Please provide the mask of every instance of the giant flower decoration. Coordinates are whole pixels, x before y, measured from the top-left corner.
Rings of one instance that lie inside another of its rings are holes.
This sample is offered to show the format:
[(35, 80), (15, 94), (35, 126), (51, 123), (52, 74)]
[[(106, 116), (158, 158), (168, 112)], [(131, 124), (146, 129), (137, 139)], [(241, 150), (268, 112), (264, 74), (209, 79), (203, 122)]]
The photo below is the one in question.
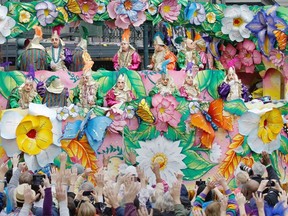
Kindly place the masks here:
[(262, 56), (259, 51), (258, 51), (255, 49), (256, 47), (254, 43), (252, 41), (245, 39), (243, 43), (238, 43), (237, 48), (239, 50), (239, 54), (238, 55), (240, 60), (242, 64), (245, 68), (245, 72), (248, 73), (253, 73), (255, 68), (255, 65), (261, 63)]
[(284, 65), (285, 54), (282, 52), (278, 50), (275, 49), (270, 52), (270, 58), (269, 56), (270, 61), (277, 67), (280, 67)]
[(274, 46), (276, 39), (275, 35), (274, 35), (273, 31), (276, 30), (276, 24), (279, 23), (283, 23), (283, 20), (277, 17), (276, 12), (276, 11), (269, 12), (269, 14), (268, 14), (262, 9), (255, 15), (253, 19), (246, 27), (248, 29), (258, 38), (258, 45), (260, 49), (264, 55), (269, 56), (271, 51)]
[(98, 6), (96, 2), (95, 1), (79, 0), (78, 1), (79, 6), (81, 9), (81, 14), (79, 14), (79, 15), (83, 21), (84, 20), (85, 22), (93, 24), (93, 18), (97, 12)]
[(106, 12), (106, 7), (105, 3), (98, 3), (98, 8), (97, 12), (98, 14), (102, 14)]
[(114, 0), (109, 3), (107, 7), (107, 10), (109, 14), (110, 18), (115, 19), (115, 25), (123, 29), (127, 29), (131, 23), (134, 26), (139, 26), (145, 22), (146, 18), (144, 11), (147, 9), (148, 5), (146, 0)]
[(29, 12), (24, 10), (22, 10), (19, 15), (19, 22), (24, 23), (28, 23), (30, 20), (31, 16)]
[(161, 15), (166, 21), (173, 22), (178, 19), (179, 13), (180, 15), (181, 5), (178, 4), (177, 1), (173, 0), (164, 0), (159, 6), (158, 8), (159, 12)]
[(250, 11), (247, 5), (243, 5), (239, 6), (237, 5), (233, 5), (235, 6), (227, 7), (224, 12), (224, 17), (221, 22), (222, 22), (222, 26), (221, 31), (225, 34), (229, 34), (229, 37), (231, 41), (235, 41), (239, 42), (243, 41), (244, 38), (249, 38), (251, 32), (246, 28), (246, 24), (247, 24), (253, 19), (254, 13)]
[(274, 108), (272, 110), (266, 108), (256, 112), (251, 110), (243, 114), (240, 118), (238, 122), (239, 126), (239, 132), (241, 135), (248, 136), (247, 141), (248, 145), (250, 146), (251, 150), (257, 153), (262, 153), (260, 152), (265, 151), (271, 153), (276, 150), (280, 147), (280, 133), (283, 126), (283, 121), (281, 113), (278, 109)]
[(125, 120), (126, 116), (124, 112), (124, 111), (121, 110), (115, 107), (112, 107), (107, 116), (113, 120), (112, 124), (109, 126), (108, 130), (112, 132), (113, 133), (118, 133), (120, 131), (121, 133), (126, 125), (126, 121)]
[[(206, 17), (206, 13), (203, 5), (202, 4), (193, 2), (185, 8), (185, 15), (186, 19), (190, 20), (191, 25), (192, 24), (199, 25), (203, 22), (205, 21)], [(215, 16), (214, 17), (215, 19)]]
[(165, 97), (159, 94), (156, 94), (152, 99), (152, 106), (155, 108), (151, 109), (151, 110), (153, 114), (156, 118), (156, 128), (157, 130), (166, 132), (168, 129), (168, 125), (172, 126), (173, 127), (177, 127), (177, 126), (180, 121), (181, 117), (181, 113), (178, 111), (176, 109), (179, 103), (176, 100), (172, 95), (169, 95)]
[(39, 22), (42, 26), (46, 26), (48, 24), (54, 23), (53, 22), (58, 15), (58, 11), (56, 10), (56, 6), (52, 3), (48, 1), (44, 1), (39, 3), (35, 6), (35, 8), (37, 12), (37, 17)]
[(0, 6), (0, 44), (2, 44), (6, 42), (6, 37), (8, 37), (11, 33), (11, 29), (14, 27), (16, 23), (14, 19), (8, 16), (7, 15), (8, 11), (7, 7), (3, 6)]
[(183, 160), (187, 156), (181, 153), (182, 149), (183, 148), (179, 147), (180, 141), (173, 142), (167, 139), (162, 136), (160, 136), (153, 140), (148, 140), (145, 142), (139, 141), (141, 148), (135, 150), (138, 155), (136, 159), (139, 163), (140, 167), (144, 168), (145, 175), (148, 177), (151, 184), (155, 184), (156, 182), (155, 176), (151, 169), (152, 164), (158, 163), (160, 167), (160, 172), (161, 178), (167, 182), (170, 186), (176, 179), (174, 173), (177, 173), (179, 170), (187, 168)]
[(24, 152), (24, 157), (29, 169), (33, 171), (45, 166), (49, 163), (53, 162), (54, 158), (61, 152), (60, 138), (62, 134), (61, 122), (56, 119), (57, 111), (47, 108), (45, 105), (29, 103), (29, 109), (25, 116), (21, 115), (16, 111), (12, 110), (7, 111), (3, 114), (1, 128), (1, 132), (2, 144), (8, 156), (12, 156), (16, 153), (21, 151)]
[[(231, 60), (235, 59), (239, 59), (238, 56), (237, 54), (236, 56), (237, 50), (234, 46), (229, 43), (226, 47), (223, 44), (220, 48), (221, 52), (222, 50), (222, 55), (220, 57), (220, 61), (224, 68), (227, 69), (228, 69), (228, 64)], [(240, 60), (239, 60), (235, 62), (235, 66), (236, 70), (240, 70), (242, 65)]]

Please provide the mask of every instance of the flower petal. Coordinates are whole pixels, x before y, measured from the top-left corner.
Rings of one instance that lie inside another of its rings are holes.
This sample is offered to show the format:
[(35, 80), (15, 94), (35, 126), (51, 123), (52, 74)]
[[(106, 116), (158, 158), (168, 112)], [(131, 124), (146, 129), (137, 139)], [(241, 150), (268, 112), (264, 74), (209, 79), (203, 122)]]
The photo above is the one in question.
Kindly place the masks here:
[(26, 134), (22, 134), (18, 136), (17, 137), (16, 139), (19, 149), (26, 153), (30, 155), (35, 155), (40, 153), (41, 151), (40, 147), (39, 149), (36, 143), (36, 140), (34, 139), (29, 138)]
[(249, 133), (255, 129), (258, 129), (258, 124), (260, 120), (260, 116), (254, 113), (248, 111), (243, 114), (238, 121), (239, 128), (239, 132), (240, 134), (245, 136), (249, 135)]
[(25, 162), (27, 165), (28, 169), (34, 172), (37, 170), (39, 170), (41, 167), (38, 163), (35, 155), (32, 155), (24, 154), (24, 158)]
[(53, 134), (51, 130), (47, 130), (46, 129), (38, 131), (36, 137), (35, 136), (36, 143), (38, 147), (39, 148), (43, 150), (44, 150), (50, 146), (53, 142)]
[(44, 10), (48, 8), (48, 6), (46, 2), (46, 1), (42, 2), (41, 2), (36, 5), (35, 8), (37, 11), (40, 10)]
[(2, 145), (8, 157), (13, 157), (14, 154), (20, 154), (21, 152), (20, 148), (19, 150), (17, 143), (16, 145), (16, 139), (6, 139), (2, 138), (1, 141), (2, 141)]
[(48, 163), (52, 163), (55, 157), (57, 157), (61, 152), (61, 148), (57, 146), (53, 145), (50, 145), (46, 150), (42, 150), (41, 153), (36, 156), (38, 163), (41, 167), (45, 167)]
[(1, 137), (7, 139), (15, 139), (16, 137), (16, 130), (19, 124), (23, 118), (19, 113), (11, 110), (7, 110), (3, 115), (1, 121), (0, 132), (1, 130)]
[(223, 34), (229, 34), (233, 26), (233, 20), (229, 18), (225, 17), (224, 17), (221, 22), (222, 22), (222, 25), (221, 30)]

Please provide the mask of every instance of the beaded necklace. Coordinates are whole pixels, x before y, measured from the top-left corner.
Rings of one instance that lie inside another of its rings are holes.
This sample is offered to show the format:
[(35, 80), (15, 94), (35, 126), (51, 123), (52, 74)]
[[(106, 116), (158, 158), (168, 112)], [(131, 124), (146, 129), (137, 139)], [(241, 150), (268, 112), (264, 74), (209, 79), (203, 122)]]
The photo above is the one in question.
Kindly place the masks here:
[(58, 52), (57, 61), (55, 58), (54, 48), (52, 45), (52, 56), (53, 62), (58, 63), (60, 59), (60, 55), (61, 49), (63, 47), (59, 46), (58, 48)]

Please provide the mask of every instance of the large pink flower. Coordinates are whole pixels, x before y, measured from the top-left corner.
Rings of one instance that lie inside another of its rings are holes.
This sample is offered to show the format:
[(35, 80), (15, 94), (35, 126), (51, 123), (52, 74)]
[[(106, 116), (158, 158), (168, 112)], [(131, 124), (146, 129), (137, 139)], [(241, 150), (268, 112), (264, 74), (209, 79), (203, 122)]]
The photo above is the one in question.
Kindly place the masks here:
[(269, 56), (270, 61), (277, 67), (280, 67), (284, 65), (285, 54), (282, 52), (278, 50), (275, 49), (270, 52), (270, 58)]
[(220, 51), (222, 51), (222, 56), (221, 54), (220, 61), (221, 63), (225, 69), (229, 69), (228, 67), (228, 63), (233, 59), (237, 59), (237, 61), (235, 63), (235, 68), (236, 70), (240, 70), (241, 68), (241, 62), (237, 55), (236, 54), (237, 50), (236, 49), (233, 45), (229, 44), (225, 47), (223, 44), (220, 48)]
[(84, 20), (84, 21), (92, 24), (93, 22), (93, 18), (97, 12), (98, 8), (98, 7), (97, 3), (93, 0), (78, 0), (78, 3), (81, 9), (81, 14), (78, 15)]
[(240, 43), (238, 43), (237, 48), (239, 51), (239, 52), (238, 56), (241, 61), (241, 62), (246, 73), (253, 73), (255, 68), (255, 64), (260, 64), (262, 60), (261, 61), (262, 57), (259, 51), (255, 50), (256, 47), (254, 43), (251, 41), (247, 39)]
[(126, 121), (125, 120), (126, 116), (123, 111), (117, 108), (113, 107), (110, 111), (107, 116), (113, 120), (112, 124), (109, 126), (108, 130), (113, 133), (118, 133), (120, 131), (121, 133), (126, 125)]
[(177, 127), (178, 123), (180, 122), (181, 116), (181, 115), (176, 109), (179, 103), (176, 100), (172, 95), (169, 95), (164, 97), (160, 94), (156, 94), (152, 99), (152, 104), (153, 108), (151, 109), (153, 114), (156, 118), (156, 128), (157, 130), (166, 132), (168, 129), (168, 125), (172, 126), (173, 127)]
[(134, 26), (139, 26), (145, 22), (146, 18), (146, 16), (144, 12), (148, 7), (147, 1), (145, 0), (114, 0), (109, 3), (107, 7), (107, 10), (109, 14), (110, 18), (115, 19), (115, 25), (123, 29), (127, 29), (131, 23)]
[(164, 19), (170, 22), (173, 22), (178, 19), (179, 14), (180, 14), (181, 7), (182, 6), (177, 3), (177, 0), (165, 0), (160, 4), (159, 9), (159, 11), (161, 15), (163, 18)]
[(283, 72), (282, 72), (286, 80), (288, 80), (288, 56), (286, 57), (285, 58), (283, 68)]

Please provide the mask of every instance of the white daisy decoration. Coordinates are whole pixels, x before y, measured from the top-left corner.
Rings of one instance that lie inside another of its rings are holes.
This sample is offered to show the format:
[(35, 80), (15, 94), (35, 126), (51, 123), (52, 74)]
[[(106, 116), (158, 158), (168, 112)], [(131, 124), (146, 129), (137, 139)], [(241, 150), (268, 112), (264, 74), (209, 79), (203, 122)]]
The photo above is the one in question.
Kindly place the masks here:
[(80, 109), (79, 108), (77, 105), (72, 104), (68, 107), (69, 113), (69, 115), (73, 118), (77, 117), (79, 114)]
[(135, 114), (135, 110), (133, 106), (127, 106), (125, 110), (126, 116), (128, 119), (132, 119), (133, 118)]
[(191, 114), (195, 114), (199, 112), (199, 110), (200, 104), (197, 102), (190, 102), (189, 105), (189, 109)]
[(68, 107), (64, 106), (65, 107), (61, 107), (57, 109), (57, 113), (56, 118), (60, 121), (65, 121), (69, 116), (69, 111)]
[(213, 143), (211, 148), (210, 151), (209, 157), (211, 161), (211, 162), (215, 163), (219, 163), (219, 159), (220, 159), (222, 154), (222, 150), (220, 145), (216, 143)]
[(187, 168), (183, 160), (186, 156), (181, 153), (183, 147), (179, 147), (180, 141), (175, 141), (175, 142), (168, 140), (164, 136), (160, 136), (155, 139), (151, 140), (145, 141), (147, 142), (139, 141), (141, 148), (135, 149), (138, 155), (136, 159), (139, 163), (139, 166), (144, 169), (145, 174), (149, 179), (149, 184), (155, 184), (156, 182), (155, 176), (151, 168), (152, 164), (156, 162), (160, 164), (160, 170), (161, 178), (167, 182), (171, 186), (176, 179), (175, 175), (179, 170)]

